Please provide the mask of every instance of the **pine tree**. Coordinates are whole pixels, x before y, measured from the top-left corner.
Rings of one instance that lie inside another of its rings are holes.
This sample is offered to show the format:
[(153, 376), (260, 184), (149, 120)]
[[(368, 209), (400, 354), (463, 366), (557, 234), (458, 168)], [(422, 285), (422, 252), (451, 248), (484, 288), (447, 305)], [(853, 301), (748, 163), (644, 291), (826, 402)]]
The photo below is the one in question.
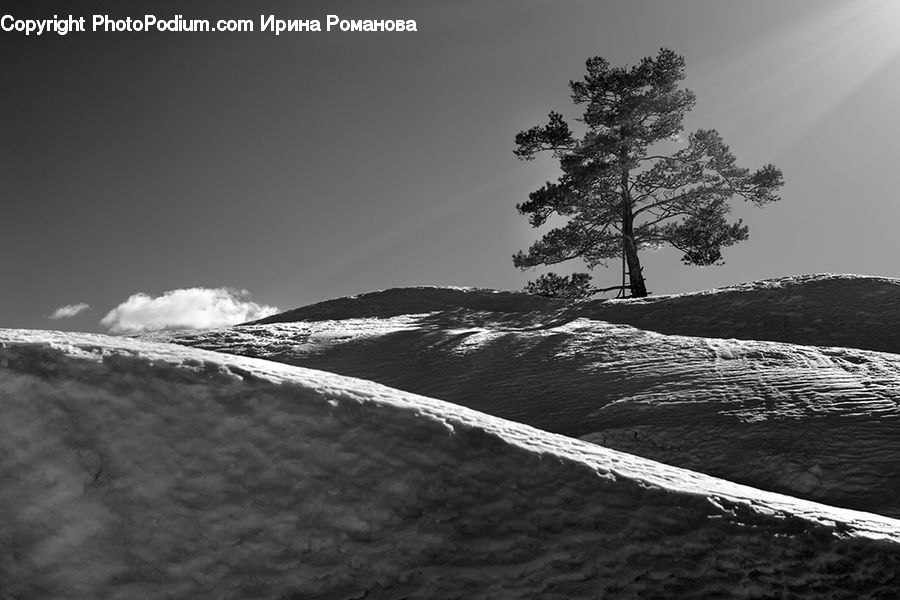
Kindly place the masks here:
[[(729, 202), (735, 195), (760, 207), (779, 199), (777, 193), (783, 183), (781, 170), (770, 164), (754, 171), (736, 165), (736, 159), (715, 129), (702, 129), (689, 134), (685, 147), (668, 155), (656, 154), (660, 142), (679, 139), (685, 114), (695, 105), (694, 93), (678, 87), (684, 76), (684, 58), (663, 47), (656, 57), (648, 57), (632, 68), (614, 68), (601, 56), (587, 59), (584, 79), (570, 82), (572, 101), (585, 109), (579, 121), (586, 131), (577, 138), (559, 112), (550, 112), (548, 122), (517, 134), (515, 155), (526, 161), (545, 151), (557, 159), (563, 175), (530, 194), (528, 201), (516, 206), (535, 228), (542, 227), (554, 214), (565, 219), (565, 224), (550, 230), (527, 250), (513, 255), (514, 265), (523, 270), (540, 265), (552, 265), (579, 258), (591, 269), (621, 257), (629, 283), (602, 289), (590, 288), (588, 273), (576, 274), (583, 295), (615, 289), (629, 290), (634, 298), (648, 295), (637, 251), (669, 244), (683, 253), (682, 262), (695, 265), (722, 264), (721, 249), (748, 238), (748, 227), (740, 221), (728, 222)], [(553, 295), (554, 278), (545, 276), (529, 284), (532, 291)]]

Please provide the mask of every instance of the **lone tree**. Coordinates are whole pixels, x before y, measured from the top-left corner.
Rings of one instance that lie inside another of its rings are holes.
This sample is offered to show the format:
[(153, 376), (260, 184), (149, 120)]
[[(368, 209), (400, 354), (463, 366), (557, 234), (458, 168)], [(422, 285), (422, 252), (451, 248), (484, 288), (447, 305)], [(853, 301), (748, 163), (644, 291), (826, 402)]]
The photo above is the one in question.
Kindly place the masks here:
[(575, 298), (617, 289), (636, 298), (648, 295), (637, 251), (669, 244), (683, 253), (682, 262), (695, 265), (722, 264), (721, 249), (748, 238), (748, 227), (740, 221), (728, 222), (729, 202), (736, 195), (759, 206), (778, 200), (777, 190), (783, 185), (781, 170), (770, 164), (754, 171), (738, 166), (735, 158), (716, 130), (702, 129), (690, 134), (685, 147), (669, 155), (657, 155), (659, 142), (677, 140), (686, 114), (696, 102), (694, 93), (677, 85), (684, 77), (684, 58), (663, 47), (655, 58), (648, 57), (632, 68), (613, 68), (601, 56), (586, 60), (587, 72), (582, 81), (570, 81), (572, 101), (585, 107), (580, 120), (586, 130), (578, 139), (560, 113), (550, 111), (547, 125), (533, 127), (516, 135), (516, 156), (527, 161), (546, 151), (558, 160), (563, 175), (530, 194), (528, 201), (516, 206), (535, 228), (545, 225), (554, 214), (566, 219), (565, 224), (550, 230), (527, 250), (513, 255), (514, 265), (523, 270), (540, 265), (553, 265), (581, 257), (589, 270), (621, 256), (623, 268), (622, 285), (599, 289), (591, 287), (587, 272), (564, 277), (551, 273), (527, 284), (526, 291), (545, 295)]

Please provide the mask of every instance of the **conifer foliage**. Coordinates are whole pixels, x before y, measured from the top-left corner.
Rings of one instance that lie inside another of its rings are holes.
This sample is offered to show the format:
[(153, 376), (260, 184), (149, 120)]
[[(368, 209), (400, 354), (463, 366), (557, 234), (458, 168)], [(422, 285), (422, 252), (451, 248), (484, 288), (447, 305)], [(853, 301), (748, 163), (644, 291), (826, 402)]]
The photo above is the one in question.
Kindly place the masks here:
[(665, 155), (657, 149), (679, 139), (686, 113), (695, 105), (695, 94), (678, 86), (685, 76), (685, 58), (663, 47), (656, 57), (647, 57), (634, 67), (613, 67), (601, 56), (587, 59), (584, 79), (570, 82), (572, 100), (585, 108), (579, 120), (585, 132), (578, 138), (560, 113), (550, 111), (548, 122), (517, 134), (515, 155), (527, 161), (542, 153), (550, 153), (559, 163), (562, 174), (556, 182), (547, 182), (516, 207), (536, 229), (545, 225), (551, 217), (562, 217), (563, 224), (549, 230), (528, 249), (513, 255), (514, 265), (523, 270), (542, 265), (552, 265), (581, 258), (589, 269), (620, 257), (627, 272), (627, 284), (601, 289), (591, 287), (587, 272), (563, 278), (551, 273), (527, 284), (526, 291), (550, 296), (587, 297), (597, 292), (621, 288), (635, 298), (648, 295), (637, 251), (669, 244), (683, 253), (682, 263), (696, 265), (722, 264), (722, 249), (748, 238), (748, 227), (739, 220), (729, 223), (730, 201), (737, 196), (760, 207), (779, 199), (778, 190), (783, 185), (782, 172), (770, 163), (754, 171), (737, 165), (736, 159), (717, 131), (705, 128), (691, 133), (677, 151)]

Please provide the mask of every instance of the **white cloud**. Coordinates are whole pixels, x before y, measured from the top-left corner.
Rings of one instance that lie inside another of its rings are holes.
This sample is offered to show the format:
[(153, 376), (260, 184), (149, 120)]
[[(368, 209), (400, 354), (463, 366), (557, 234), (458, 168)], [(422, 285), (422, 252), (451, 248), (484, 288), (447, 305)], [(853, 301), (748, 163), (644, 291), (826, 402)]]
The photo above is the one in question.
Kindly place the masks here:
[(168, 291), (155, 298), (143, 293), (135, 293), (106, 315), (100, 322), (113, 333), (136, 333), (175, 328), (207, 328), (228, 326), (266, 317), (280, 311), (277, 307), (260, 305), (251, 301), (249, 293), (245, 290), (235, 290), (227, 288), (188, 288)]
[(77, 304), (67, 305), (61, 306), (52, 312), (47, 318), (56, 320), (58, 319), (71, 318), (91, 308), (90, 305), (86, 303), (79, 303)]

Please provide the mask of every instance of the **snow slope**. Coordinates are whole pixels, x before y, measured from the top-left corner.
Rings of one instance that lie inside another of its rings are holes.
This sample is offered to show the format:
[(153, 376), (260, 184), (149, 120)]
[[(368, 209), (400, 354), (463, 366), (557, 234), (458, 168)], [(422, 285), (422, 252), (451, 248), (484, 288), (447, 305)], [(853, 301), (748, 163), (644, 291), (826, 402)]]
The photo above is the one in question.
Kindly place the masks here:
[(895, 598), (900, 592), (900, 520), (841, 509), (748, 488), (373, 383), (266, 361), (120, 338), (38, 331), (0, 330), (0, 596), (7, 598), (102, 599), (397, 598)]
[(573, 306), (561, 301), (521, 293), (471, 288), (398, 288), (331, 300), (287, 311), (250, 323), (261, 324), (375, 317), (384, 318), (407, 314), (461, 310), (505, 315), (507, 322), (531, 313), (557, 314), (558, 319), (570, 320), (581, 317), (621, 324), (666, 334), (788, 342), (809, 345), (828, 345), (900, 353), (900, 319), (895, 318), (900, 306), (900, 279), (855, 275), (815, 274), (758, 281), (705, 291), (675, 295), (650, 296), (642, 299), (582, 301)]
[(741, 332), (763, 336), (781, 331), (770, 326), (792, 310), (794, 322), (811, 324), (809, 329), (788, 329), (780, 333), (810, 342), (819, 337), (849, 345), (865, 340), (888, 346), (899, 329), (892, 316), (900, 302), (897, 280), (840, 276), (817, 276), (755, 283), (719, 291), (640, 301), (588, 302), (572, 306), (527, 295), (483, 290), (416, 288), (384, 291), (305, 307), (266, 319), (272, 323), (160, 336), (181, 343), (231, 353), (259, 357), (354, 376), (463, 405), (501, 417), (749, 485), (846, 507), (900, 518), (900, 355), (841, 347), (812, 347), (778, 342), (667, 335), (601, 320), (608, 317), (704, 335)]
[(710, 337), (778, 341), (809, 345), (828, 345), (900, 353), (900, 319), (896, 319), (900, 306), (900, 279), (851, 275), (818, 274), (759, 281), (702, 292), (624, 301), (593, 301), (580, 308), (581, 314), (596, 319), (626, 324), (662, 333)]

